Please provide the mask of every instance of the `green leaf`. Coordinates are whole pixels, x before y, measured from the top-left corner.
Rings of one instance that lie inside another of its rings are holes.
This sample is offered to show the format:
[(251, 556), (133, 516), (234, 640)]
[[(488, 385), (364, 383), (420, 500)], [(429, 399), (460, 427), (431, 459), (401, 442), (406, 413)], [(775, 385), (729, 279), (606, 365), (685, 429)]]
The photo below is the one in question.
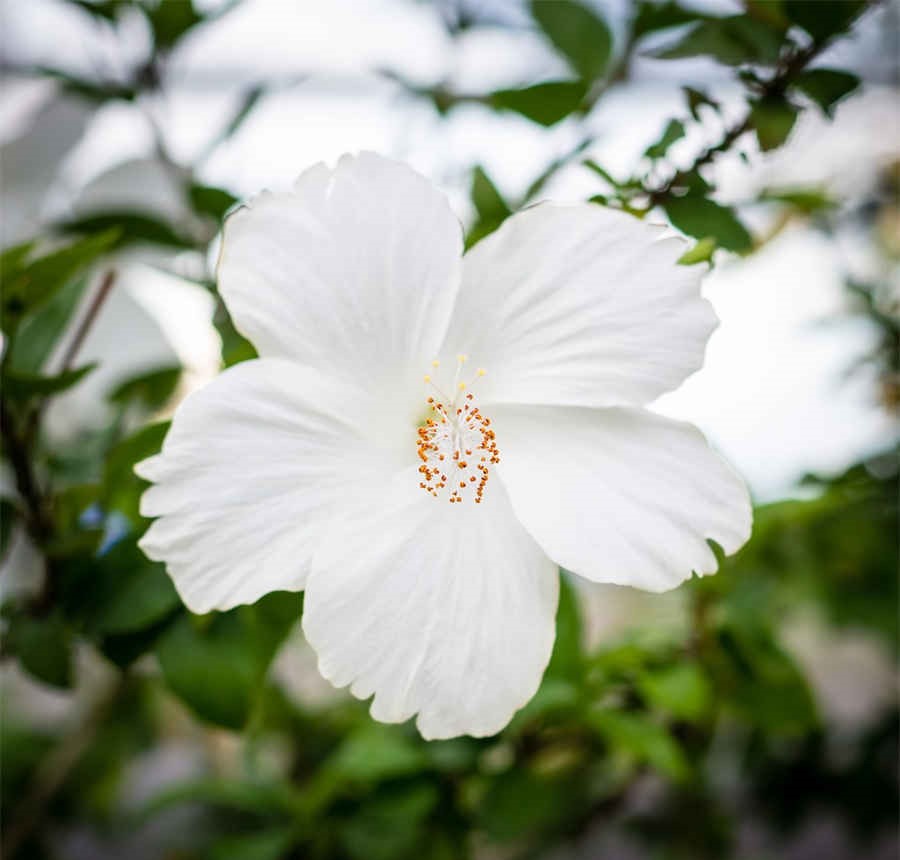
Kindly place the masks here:
[(814, 188), (794, 188), (792, 189), (766, 189), (760, 195), (759, 199), (763, 201), (771, 201), (785, 204), (805, 214), (809, 214), (833, 208), (838, 205), (836, 200), (831, 197), (826, 191)]
[(777, 61), (781, 49), (784, 33), (748, 16), (737, 15), (731, 17), (707, 19), (697, 24), (674, 45), (656, 54), (658, 58), (667, 59), (702, 56), (708, 56), (723, 64), (736, 66), (747, 63), (770, 65)]
[(669, 199), (663, 206), (672, 225), (687, 235), (700, 239), (712, 238), (718, 246), (739, 253), (745, 253), (751, 250), (753, 245), (752, 238), (731, 208), (723, 206), (707, 198), (696, 196)]
[(709, 714), (713, 702), (712, 687), (706, 675), (696, 664), (684, 662), (652, 670), (647, 670), (640, 674), (637, 681), (638, 688), (650, 705), (661, 710), (671, 717), (691, 721), (700, 720)]
[(26, 260), (33, 250), (37, 241), (31, 240), (4, 249), (0, 255), (0, 275), (5, 279), (9, 277), (23, 266)]
[(117, 444), (108, 452), (104, 466), (100, 503), (108, 511), (117, 511), (125, 515), (134, 526), (142, 521), (139, 512), (139, 496), (148, 484), (134, 473), (133, 468), (137, 462), (159, 452), (162, 442), (169, 427), (169, 422), (162, 422), (145, 426)]
[(690, 767), (680, 746), (665, 728), (653, 722), (645, 716), (633, 713), (605, 710), (590, 714), (590, 723), (605, 739), (611, 750), (625, 752), (639, 761), (647, 764), (675, 781), (684, 781), (690, 773)]
[(816, 42), (821, 42), (847, 29), (853, 21), (866, 7), (866, 0), (784, 0), (783, 8), (789, 19), (807, 31)]
[(567, 58), (573, 68), (585, 82), (590, 83), (603, 75), (608, 66), (612, 48), (612, 36), (606, 23), (592, 10), (574, 0), (531, 0), (532, 15), (545, 34), (561, 54)]
[(193, 0), (160, 0), (156, 5), (145, 9), (153, 33), (156, 46), (161, 49), (169, 49), (190, 29), (203, 21), (203, 17), (194, 9)]
[(846, 96), (858, 88), (860, 80), (856, 75), (840, 70), (825, 68), (816, 68), (801, 73), (794, 82), (794, 86), (819, 105), (825, 114), (829, 117), (833, 116), (835, 104)]
[(71, 686), (72, 678), (72, 642), (71, 633), (57, 614), (46, 618), (34, 618), (26, 616), (17, 616), (11, 619), (7, 637), (7, 643), (10, 650), (17, 655), (23, 668), (36, 678), (54, 687), (67, 688)]
[(218, 839), (209, 850), (209, 860), (283, 860), (295, 839), (294, 829), (288, 827), (276, 828), (269, 827), (259, 832), (227, 837)]
[(373, 782), (420, 773), (428, 767), (429, 760), (422, 746), (418, 745), (398, 728), (370, 722), (349, 734), (327, 764), (328, 768), (342, 779), (359, 782)]
[(700, 240), (680, 257), (677, 262), (682, 265), (693, 265), (701, 263), (710, 262), (717, 245), (715, 240), (711, 237), (707, 237)]
[(76, 369), (67, 370), (52, 376), (46, 376), (16, 371), (10, 369), (3, 374), (2, 381), (5, 393), (11, 400), (25, 400), (32, 397), (48, 397), (65, 391), (78, 383), (97, 366), (95, 362)]
[(13, 529), (18, 519), (18, 506), (10, 499), (4, 497), (0, 499), (0, 557), (4, 556), (8, 551)]
[(195, 244), (192, 239), (176, 231), (167, 223), (155, 217), (129, 211), (113, 211), (72, 219), (54, 224), (54, 229), (64, 234), (77, 233), (88, 233), (100, 230), (115, 229), (119, 234), (114, 246), (119, 248), (138, 243), (150, 243), (179, 248), (194, 248)]
[(769, 151), (782, 145), (788, 137), (796, 121), (798, 112), (796, 108), (784, 99), (777, 97), (769, 97), (753, 102), (751, 107), (750, 120), (756, 131), (757, 140), (762, 151)]
[(656, 159), (663, 158), (672, 144), (685, 136), (685, 129), (683, 123), (677, 119), (673, 119), (668, 122), (664, 131), (660, 138), (646, 149), (643, 156), (654, 160)]
[(128, 84), (124, 85), (114, 80), (94, 80), (76, 75), (70, 72), (48, 67), (39, 66), (34, 69), (39, 74), (57, 81), (62, 91), (79, 97), (100, 106), (111, 100), (119, 99), (132, 102), (138, 95), (138, 89), (134, 86)]
[(119, 236), (119, 229), (111, 229), (74, 242), (20, 266), (13, 271), (4, 273), (4, 287), (2, 301), (2, 329), (8, 333), (16, 328), (26, 314), (31, 313), (52, 298), (85, 268), (113, 246)]
[(10, 349), (9, 366), (17, 371), (28, 373), (37, 373), (43, 368), (59, 339), (65, 330), (85, 291), (87, 284), (86, 279), (78, 279), (68, 284), (61, 289), (46, 303), (23, 320), (18, 329)]
[(478, 219), (469, 232), (466, 238), (466, 246), (469, 247), (485, 236), (492, 232), (511, 214), (511, 210), (482, 167), (476, 166), (473, 171), (471, 189), (471, 199), (478, 215)]
[(577, 594), (566, 572), (560, 570), (559, 599), (556, 620), (556, 635), (553, 651), (546, 672), (546, 677), (555, 677), (580, 682), (584, 672), (584, 639), (583, 626)]
[(708, 106), (716, 111), (720, 111), (720, 104), (711, 98), (704, 92), (691, 87), (686, 86), (682, 88), (687, 102), (688, 108), (694, 120), (700, 121), (699, 108), (704, 105)]
[(211, 216), (217, 221), (221, 221), (230, 208), (238, 204), (238, 199), (229, 192), (219, 188), (197, 184), (193, 184), (190, 189), (189, 195), (192, 206), (198, 212)]
[(121, 405), (136, 403), (146, 410), (151, 411), (158, 410), (170, 400), (181, 378), (182, 368), (177, 365), (157, 369), (131, 378), (123, 382), (107, 395), (108, 401)]
[(655, 2), (655, 0), (640, 0), (637, 5), (637, 9), (633, 19), (632, 30), (633, 38), (636, 40), (649, 33), (697, 21), (698, 13), (684, 8), (672, 0), (665, 2)]
[(155, 648), (166, 685), (202, 719), (235, 730), (243, 728), (249, 718), (264, 681), (266, 673), (279, 645), (300, 616), (301, 595), (285, 592), (273, 592), (253, 605), (200, 618), (188, 615), (181, 616), (163, 635)]
[(494, 92), (488, 98), (489, 103), (496, 109), (509, 110), (516, 112), (544, 126), (551, 126), (577, 110), (581, 106), (586, 90), (585, 85), (578, 81), (552, 81), (538, 84), (521, 89), (510, 89)]

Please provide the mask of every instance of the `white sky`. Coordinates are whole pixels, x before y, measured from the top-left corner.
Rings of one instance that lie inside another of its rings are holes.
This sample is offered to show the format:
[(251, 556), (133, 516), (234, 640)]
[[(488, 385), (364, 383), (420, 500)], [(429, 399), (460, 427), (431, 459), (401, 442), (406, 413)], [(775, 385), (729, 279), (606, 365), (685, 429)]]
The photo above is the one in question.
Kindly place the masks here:
[[(582, 125), (570, 120), (548, 130), (514, 115), (496, 115), (475, 105), (455, 110), (445, 119), (373, 71), (387, 68), (423, 85), (447, 79), (457, 90), (480, 90), (566, 76), (566, 66), (527, 25), (516, 0), (483, 3), (505, 19), (523, 21), (521, 30), (475, 29), (453, 43), (433, 6), (401, 0), (246, 0), (238, 9), (186, 39), (170, 62), (165, 99), (149, 106), (176, 160), (194, 161), (239, 101), (242, 89), (265, 78), (285, 85), (262, 101), (241, 130), (200, 168), (201, 178), (245, 196), (266, 187), (283, 187), (315, 160), (334, 161), (342, 152), (371, 149), (409, 161), (443, 187), (463, 219), (471, 215), (466, 193), (470, 167), (481, 162), (508, 196), (518, 195), (552, 158), (573, 146), (588, 129), (598, 138), (590, 153), (616, 173), (629, 174), (638, 156), (671, 116), (684, 114), (679, 85), (702, 83), (734, 107), (735, 90), (726, 71), (708, 62), (639, 60), (634, 83), (608, 93)], [(723, 322), (709, 348), (707, 365), (678, 392), (661, 400), (659, 409), (696, 422), (747, 477), (758, 498), (765, 500), (788, 494), (799, 476), (810, 470), (836, 470), (888, 440), (891, 428), (873, 407), (870, 380), (844, 380), (844, 371), (871, 335), (854, 322), (821, 325), (842, 312), (841, 262), (836, 249), (809, 229), (792, 228), (748, 260), (724, 260), (705, 287)], [(152, 157), (153, 135), (145, 114), (131, 105), (117, 104), (94, 116), (70, 157), (62, 156), (88, 118), (65, 115), (66, 134), (41, 131), (45, 153), (38, 157), (33, 134), (15, 162), (3, 151), (3, 212), (73, 206), (85, 184), (102, 177), (89, 194), (126, 193), (134, 205), (167, 206), (145, 166), (103, 177), (104, 172), (127, 160)], [(843, 106), (833, 126), (810, 115), (785, 151), (770, 159), (723, 159), (717, 166), (725, 199), (742, 200), (764, 185), (822, 182), (841, 190), (872, 180), (874, 163), (900, 155), (896, 92), (875, 91)], [(119, 40), (58, 0), (0, 0), (0, 47), (7, 64), (35, 63), (118, 77), (143, 51), (148, 36), (140, 19), (127, 21)], [(186, 326), (197, 326), (198, 366), (208, 366), (208, 308), (180, 317), (177, 332), (165, 315), (138, 298), (133, 303), (155, 318), (153, 342), (160, 355), (185, 354)], [(884, 22), (873, 21), (850, 46), (835, 48), (835, 60), (859, 65), (861, 57), (876, 78), (884, 77)], [(42, 95), (8, 85), (0, 102), (0, 141), (20, 136)], [(556, 199), (581, 199), (599, 189), (590, 172), (575, 166), (562, 172), (545, 192)], [(688, 158), (717, 128), (712, 124), (673, 149), (674, 159)], [(622, 27), (624, 2), (601, 3), (616, 30)], [(128, 364), (120, 341), (107, 347), (112, 363)], [(729, 0), (692, 4), (727, 12), (737, 7)], [(133, 295), (147, 294), (138, 268)], [(91, 411), (87, 402), (68, 416), (72, 421)]]

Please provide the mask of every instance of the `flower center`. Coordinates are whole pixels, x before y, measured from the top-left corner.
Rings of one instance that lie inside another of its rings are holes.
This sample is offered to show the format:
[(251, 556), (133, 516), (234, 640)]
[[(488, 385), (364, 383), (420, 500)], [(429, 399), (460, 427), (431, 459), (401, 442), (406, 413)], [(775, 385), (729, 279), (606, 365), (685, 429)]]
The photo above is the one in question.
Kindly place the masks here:
[[(419, 469), (422, 479), (419, 486), (436, 498), (444, 496), (452, 503), (458, 503), (471, 498), (476, 504), (481, 503), (490, 474), (490, 466), (499, 462), (499, 453), (490, 419), (484, 416), (477, 405), (467, 383), (459, 380), (467, 356), (459, 355), (452, 397), (447, 396), (433, 383), (430, 374), (424, 377), (425, 383), (433, 388), (437, 396), (429, 396), (426, 401), (430, 412), (423, 425), (418, 428), (417, 453), (421, 463)], [(486, 371), (478, 369), (476, 379), (484, 375)], [(438, 362), (433, 362), (434, 368), (438, 367)]]

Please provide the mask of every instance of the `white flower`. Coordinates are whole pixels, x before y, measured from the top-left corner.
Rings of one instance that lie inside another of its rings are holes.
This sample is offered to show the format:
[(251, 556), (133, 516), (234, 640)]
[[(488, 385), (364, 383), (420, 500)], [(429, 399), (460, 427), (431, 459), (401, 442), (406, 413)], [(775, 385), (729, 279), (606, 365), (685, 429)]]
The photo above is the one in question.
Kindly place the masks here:
[(372, 701), (371, 716), (385, 722), (416, 721), (425, 738), (495, 734), (536, 691), (553, 646), (559, 565), (591, 580), (661, 591), (717, 566), (707, 538), (733, 553), (749, 535), (751, 511), (745, 485), (692, 428), (641, 408), (699, 368), (716, 317), (699, 292), (697, 269), (676, 266), (682, 243), (627, 215), (592, 205), (538, 205), (514, 215), (463, 258), (460, 227), (441, 194), (413, 170), (372, 153), (305, 171), (290, 193), (264, 193), (227, 219), (218, 273), (220, 291), (238, 326), (263, 357), (231, 368), (180, 405), (161, 454), (138, 465), (138, 473), (155, 484), (143, 496), (142, 512), (157, 519), (140, 544), (151, 558), (164, 561), (186, 605), (196, 612), (230, 608), (278, 589), (306, 590), (303, 628), (326, 679)]

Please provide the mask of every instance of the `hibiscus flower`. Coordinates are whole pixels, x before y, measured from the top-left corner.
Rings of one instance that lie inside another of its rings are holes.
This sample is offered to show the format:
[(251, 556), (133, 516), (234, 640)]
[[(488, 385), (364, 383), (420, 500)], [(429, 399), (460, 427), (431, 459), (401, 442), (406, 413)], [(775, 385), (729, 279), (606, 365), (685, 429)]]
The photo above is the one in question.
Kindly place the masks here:
[(554, 642), (560, 566), (589, 580), (663, 591), (718, 565), (708, 539), (732, 553), (748, 539), (752, 513), (744, 483), (693, 428), (642, 408), (699, 368), (717, 318), (700, 294), (698, 269), (676, 265), (683, 242), (626, 214), (591, 205), (537, 205), (510, 216), (500, 228), (462, 256), (462, 232), (443, 195), (405, 165), (368, 153), (306, 170), (288, 193), (263, 193), (227, 219), (218, 269), (219, 290), (236, 324), (262, 356), (229, 369), (181, 403), (160, 454), (138, 465), (137, 473), (153, 483), (143, 496), (142, 513), (156, 519), (140, 543), (149, 558), (164, 561), (185, 604), (193, 611), (225, 610), (277, 590), (306, 590), (302, 626), (325, 678), (361, 698), (373, 697), (370, 714), (379, 721), (402, 722), (414, 716), (424, 738), (494, 734), (535, 694)]

